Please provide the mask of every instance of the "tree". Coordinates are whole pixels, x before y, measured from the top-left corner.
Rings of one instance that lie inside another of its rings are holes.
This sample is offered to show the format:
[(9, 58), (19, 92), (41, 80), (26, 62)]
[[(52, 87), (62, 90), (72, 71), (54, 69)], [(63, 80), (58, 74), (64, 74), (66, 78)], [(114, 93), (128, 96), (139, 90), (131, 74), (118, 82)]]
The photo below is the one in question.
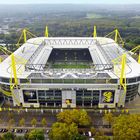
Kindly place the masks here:
[(93, 127), (92, 126), (90, 130), (93, 136), (94, 135), (96, 134), (96, 129)]
[(25, 119), (23, 117), (19, 122), (20, 127), (21, 126), (24, 126), (25, 124)]
[(95, 136), (95, 139), (98, 140), (109, 140), (111, 139), (107, 136)]
[(3, 140), (14, 140), (15, 136), (13, 133), (9, 132), (6, 133), (2, 136)]
[(60, 112), (57, 116), (58, 121), (63, 122), (67, 124), (75, 123), (76, 124), (79, 126), (86, 126), (90, 125), (91, 120), (86, 111), (84, 110), (79, 110), (73, 109), (75, 110), (67, 110), (63, 112)]
[(10, 119), (8, 122), (8, 124), (9, 128), (15, 124), (15, 120), (14, 119)]
[(25, 136), (16, 136), (14, 140), (25, 140), (24, 137)]
[(104, 115), (103, 119), (109, 123), (110, 126), (113, 122), (114, 120), (113, 114), (112, 113), (108, 113)]
[(29, 133), (25, 135), (25, 139), (30, 140), (45, 140), (45, 138), (43, 130), (37, 129), (30, 131)]
[(109, 140), (111, 139), (107, 136), (105, 136), (103, 129), (98, 129), (100, 130), (96, 131), (95, 136), (94, 136), (96, 140)]
[(41, 121), (42, 126), (44, 126), (44, 128), (47, 124), (47, 122), (45, 118), (44, 117)]
[(14, 116), (13, 112), (8, 112), (8, 115), (9, 119), (12, 119)]
[(54, 123), (50, 132), (49, 135), (50, 140), (67, 140), (65, 139), (69, 140), (73, 140), (77, 137), (78, 133), (78, 126), (77, 128), (76, 124), (73, 123), (68, 125), (69, 124), (57, 122), (55, 123)]
[(140, 136), (140, 115), (120, 115), (119, 117), (115, 117), (115, 119), (113, 125), (113, 130), (114, 140), (125, 140), (123, 139), (130, 140), (139, 140)]
[(37, 121), (34, 117), (31, 121), (31, 125), (34, 126), (36, 126), (37, 122)]
[(0, 124), (4, 123), (3, 122), (1, 118), (0, 120)]
[(86, 111), (82, 111), (80, 112), (79, 121), (79, 125), (82, 126), (89, 126), (91, 121), (91, 120)]
[(76, 134), (75, 140), (87, 140), (87, 137), (79, 134), (77, 136)]

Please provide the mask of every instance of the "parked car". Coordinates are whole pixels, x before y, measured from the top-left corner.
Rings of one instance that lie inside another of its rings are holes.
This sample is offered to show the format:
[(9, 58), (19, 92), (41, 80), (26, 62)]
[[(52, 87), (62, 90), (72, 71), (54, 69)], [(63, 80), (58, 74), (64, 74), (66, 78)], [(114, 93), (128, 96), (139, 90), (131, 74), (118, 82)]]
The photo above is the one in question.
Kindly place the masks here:
[(24, 133), (28, 133), (30, 131), (28, 129), (24, 129), (23, 132)]
[(15, 133), (22, 133), (24, 131), (21, 129), (17, 129), (17, 132)]
[(48, 129), (47, 128), (46, 133), (49, 134), (50, 130)]

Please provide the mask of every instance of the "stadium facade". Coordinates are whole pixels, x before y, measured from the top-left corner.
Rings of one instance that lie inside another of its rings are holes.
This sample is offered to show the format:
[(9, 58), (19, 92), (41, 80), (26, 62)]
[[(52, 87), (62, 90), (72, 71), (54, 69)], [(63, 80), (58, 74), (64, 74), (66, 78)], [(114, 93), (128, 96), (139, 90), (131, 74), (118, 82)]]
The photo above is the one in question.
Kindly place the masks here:
[[(15, 64), (13, 64), (12, 60), (10, 56), (3, 61), (0, 65), (0, 82), (1, 92), (10, 92), (10, 86), (16, 76), (17, 82), (17, 86), (13, 88), (13, 94), (11, 94), (12, 98), (5, 95), (5, 100), (10, 100), (13, 104), (15, 106), (19, 104), (24, 107), (56, 107), (69, 108), (84, 107), (91, 108), (97, 106), (100, 108), (107, 108), (124, 107), (126, 102), (133, 100), (140, 91), (140, 64), (135, 60), (131, 56), (128, 51), (123, 48), (119, 45), (113, 40), (109, 38), (101, 37), (56, 37), (40, 37), (36, 38), (30, 39), (19, 48), (13, 53), (15, 61)], [(119, 57), (126, 53), (126, 64), (125, 73), (126, 85), (126, 92), (120, 84), (120, 76), (122, 67), (121, 62), (122, 61)], [(118, 57), (118, 63), (114, 64), (112, 60), (116, 59)], [(17, 72), (12, 72), (13, 70), (12, 65), (15, 65), (15, 71)]]

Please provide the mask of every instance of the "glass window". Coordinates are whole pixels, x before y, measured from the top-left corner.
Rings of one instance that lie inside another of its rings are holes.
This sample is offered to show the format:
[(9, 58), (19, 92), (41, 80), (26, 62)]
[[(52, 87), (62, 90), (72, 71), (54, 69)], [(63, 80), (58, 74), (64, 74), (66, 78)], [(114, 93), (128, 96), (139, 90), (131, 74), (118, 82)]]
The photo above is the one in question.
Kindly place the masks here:
[(61, 96), (61, 91), (60, 90), (56, 90), (55, 92), (55, 96)]
[(64, 83), (73, 83), (73, 79), (64, 79)]
[(20, 83), (29, 83), (29, 80), (27, 79), (20, 79)]
[(50, 90), (46, 91), (46, 96), (53, 96), (54, 95), (53, 90)]
[(84, 83), (86, 81), (83, 79), (75, 79), (75, 83)]
[(42, 79), (31, 79), (31, 83), (42, 83)]
[(132, 78), (128, 79), (129, 83), (131, 83), (136, 82), (136, 78)]
[(7, 83), (9, 83), (9, 79), (7, 78), (2, 78), (1, 81)]
[(53, 81), (52, 79), (53, 83), (63, 83), (62, 79), (53, 79)]
[(52, 83), (52, 80), (50, 79), (42, 79), (42, 83)]
[(38, 92), (38, 96), (45, 96), (45, 91), (43, 90), (39, 90)]

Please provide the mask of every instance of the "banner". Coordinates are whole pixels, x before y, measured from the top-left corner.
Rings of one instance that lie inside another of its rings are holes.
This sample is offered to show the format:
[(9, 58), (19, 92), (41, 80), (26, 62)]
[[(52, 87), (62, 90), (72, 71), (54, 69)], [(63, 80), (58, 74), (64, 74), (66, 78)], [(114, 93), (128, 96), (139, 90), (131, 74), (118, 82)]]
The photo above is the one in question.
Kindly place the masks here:
[(102, 90), (101, 93), (101, 103), (114, 103), (114, 100), (115, 90)]

